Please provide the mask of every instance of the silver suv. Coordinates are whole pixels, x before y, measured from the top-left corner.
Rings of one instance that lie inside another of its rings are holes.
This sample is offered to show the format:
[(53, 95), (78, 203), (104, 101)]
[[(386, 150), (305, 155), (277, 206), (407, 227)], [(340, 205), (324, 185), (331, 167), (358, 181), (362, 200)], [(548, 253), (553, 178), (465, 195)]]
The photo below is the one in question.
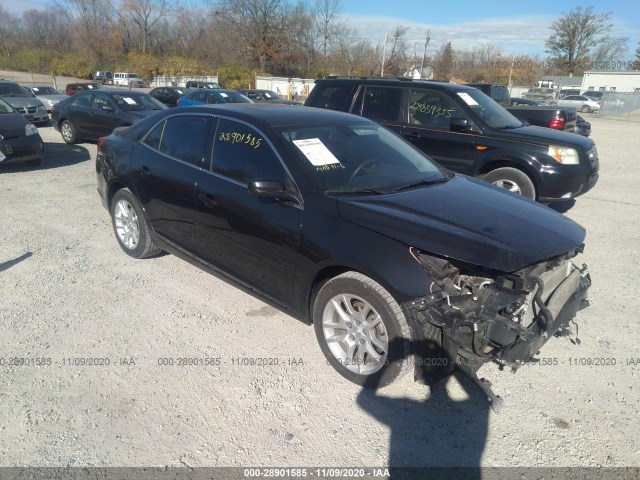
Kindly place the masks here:
[(44, 123), (48, 122), (49, 118), (47, 110), (40, 100), (39, 100), (29, 91), (15, 82), (0, 80), (0, 97), (12, 106), (17, 112), (21, 114), (29, 121), (35, 123)]

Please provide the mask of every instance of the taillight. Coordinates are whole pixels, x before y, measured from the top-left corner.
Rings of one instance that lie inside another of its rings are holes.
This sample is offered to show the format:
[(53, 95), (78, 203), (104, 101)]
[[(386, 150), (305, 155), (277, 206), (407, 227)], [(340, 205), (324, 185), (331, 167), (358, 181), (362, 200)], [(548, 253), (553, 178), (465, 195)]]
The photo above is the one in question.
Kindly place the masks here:
[(549, 128), (562, 130), (564, 128), (565, 124), (565, 119), (563, 118), (553, 118), (549, 124)]
[(97, 151), (100, 152), (105, 142), (107, 137), (100, 137), (97, 141)]

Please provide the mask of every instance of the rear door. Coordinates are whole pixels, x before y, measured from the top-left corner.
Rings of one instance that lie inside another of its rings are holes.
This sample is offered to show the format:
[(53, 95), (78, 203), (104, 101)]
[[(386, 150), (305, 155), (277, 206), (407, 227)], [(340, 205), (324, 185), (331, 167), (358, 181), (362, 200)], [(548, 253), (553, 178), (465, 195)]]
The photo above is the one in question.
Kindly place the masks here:
[(195, 244), (194, 199), (197, 178), (203, 164), (211, 115), (186, 114), (171, 116), (156, 125), (136, 146), (132, 156), (135, 172), (135, 187), (152, 229), (171, 243), (191, 252)]
[(69, 104), (67, 117), (72, 123), (76, 131), (78, 136), (92, 138), (91, 127), (91, 102), (92, 92), (80, 92), (74, 95), (73, 99)]

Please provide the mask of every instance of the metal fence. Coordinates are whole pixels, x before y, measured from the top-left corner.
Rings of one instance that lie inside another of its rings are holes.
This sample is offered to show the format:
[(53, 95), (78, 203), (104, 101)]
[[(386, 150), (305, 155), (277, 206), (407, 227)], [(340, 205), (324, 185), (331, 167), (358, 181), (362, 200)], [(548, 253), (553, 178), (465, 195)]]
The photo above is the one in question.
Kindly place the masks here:
[(599, 115), (601, 117), (615, 117), (620, 119), (640, 122), (640, 93), (627, 93), (605, 92), (602, 99)]

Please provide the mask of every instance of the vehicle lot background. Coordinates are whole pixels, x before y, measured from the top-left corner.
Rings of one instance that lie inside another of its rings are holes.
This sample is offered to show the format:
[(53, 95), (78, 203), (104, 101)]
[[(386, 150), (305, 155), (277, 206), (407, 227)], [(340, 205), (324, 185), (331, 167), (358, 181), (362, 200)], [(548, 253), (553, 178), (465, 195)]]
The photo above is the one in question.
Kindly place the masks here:
[[(588, 229), (586, 250), (580, 259), (588, 264), (592, 275), (591, 307), (578, 315), (580, 346), (573, 346), (566, 337), (551, 340), (540, 355), (559, 364), (523, 366), (515, 375), (490, 365), (481, 370), (507, 402), (500, 416), (491, 412), (479, 391), (465, 379), (451, 379), (445, 387), (433, 389), (413, 383), (411, 376), (373, 395), (344, 380), (326, 364), (311, 329), (219, 277), (212, 276), (171, 255), (143, 261), (131, 259), (120, 250), (95, 188), (95, 144), (66, 145), (51, 127), (39, 129), (46, 143), (46, 158), (41, 166), (9, 165), (0, 168), (0, 215), (3, 237), (0, 246), (0, 358), (52, 358), (52, 366), (0, 366), (0, 466), (28, 465), (51, 466), (257, 466), (262, 465), (311, 466), (407, 465), (560, 466), (640, 466), (640, 356), (638, 326), (640, 272), (640, 193), (637, 164), (640, 141), (637, 124), (590, 117), (601, 160), (600, 183), (565, 213)], [(158, 358), (221, 358), (220, 366), (160, 366)], [(109, 358), (109, 366), (66, 366), (66, 358)], [(276, 358), (278, 366), (238, 366), (236, 358)], [(615, 359), (616, 365), (591, 366), (570, 364), (570, 359)], [(574, 203), (569, 202), (555, 206), (563, 212)]]

